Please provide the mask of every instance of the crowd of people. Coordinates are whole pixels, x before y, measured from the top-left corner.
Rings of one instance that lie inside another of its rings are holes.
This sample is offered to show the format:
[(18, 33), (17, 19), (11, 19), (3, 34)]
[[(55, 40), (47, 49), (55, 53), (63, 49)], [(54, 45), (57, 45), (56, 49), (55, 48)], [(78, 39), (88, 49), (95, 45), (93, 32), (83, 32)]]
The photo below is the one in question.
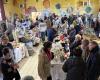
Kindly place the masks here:
[[(31, 46), (28, 48), (33, 48), (33, 47), (38, 45), (42, 43), (43, 45), (42, 49), (40, 50), (38, 66), (38, 73), (41, 79), (44, 80), (52, 80), (52, 77), (50, 72), (51, 66), (51, 62), (54, 58), (55, 57), (53, 52), (51, 51), (52, 45), (54, 42), (58, 42), (61, 41), (65, 43), (62, 44), (64, 55), (64, 63), (62, 67), (62, 70), (66, 73), (66, 80), (98, 80), (98, 79), (100, 75), (100, 48), (99, 44), (95, 41), (90, 41), (84, 37), (84, 29), (87, 27), (93, 28), (97, 38), (100, 38), (100, 18), (98, 13), (98, 17), (94, 17), (94, 15), (85, 15), (87, 14), (81, 15), (74, 15), (72, 14), (68, 16), (64, 15), (63, 17), (53, 14), (48, 17), (44, 16), (44, 19), (37, 17), (35, 22), (33, 22), (27, 17), (26, 17), (23, 19), (18, 18), (18, 15), (13, 22), (7, 20), (7, 22), (6, 23), (2, 23), (0, 29), (0, 39), (1, 37), (0, 46), (0, 70), (3, 75), (3, 80), (13, 80), (13, 79), (17, 80), (21, 80), (21, 77), (18, 70), (17, 69), (19, 68), (18, 63), (15, 62), (15, 58), (13, 46), (12, 46), (11, 42), (16, 41), (16, 42), (20, 42), (25, 44), (25, 46)], [(60, 38), (56, 40), (54, 39), (58, 37)], [(70, 53), (70, 55), (67, 55), (67, 53)]]

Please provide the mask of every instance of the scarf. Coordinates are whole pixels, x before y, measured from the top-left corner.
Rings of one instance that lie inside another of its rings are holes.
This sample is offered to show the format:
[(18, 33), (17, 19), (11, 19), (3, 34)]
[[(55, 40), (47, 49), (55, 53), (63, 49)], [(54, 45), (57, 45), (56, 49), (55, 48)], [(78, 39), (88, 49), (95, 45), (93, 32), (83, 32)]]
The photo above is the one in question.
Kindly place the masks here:
[(52, 59), (52, 52), (51, 54), (50, 50), (47, 50), (46, 54), (50, 62)]

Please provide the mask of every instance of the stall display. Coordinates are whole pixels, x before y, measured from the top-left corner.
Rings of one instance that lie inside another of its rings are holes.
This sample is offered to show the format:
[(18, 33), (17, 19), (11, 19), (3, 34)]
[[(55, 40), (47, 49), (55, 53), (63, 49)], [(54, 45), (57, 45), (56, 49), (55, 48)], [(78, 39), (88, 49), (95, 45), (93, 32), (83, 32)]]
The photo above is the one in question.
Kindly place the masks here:
[[(65, 53), (64, 48), (65, 41), (63, 40), (62, 42), (62, 39), (60, 35), (58, 37), (57, 36), (55, 40), (54, 38), (54, 43), (52, 45), (52, 49), (51, 50), (54, 54), (54, 58), (51, 62), (52, 68), (51, 66), (51, 70), (52, 80), (65, 80), (66, 78), (66, 72), (65, 74), (62, 70), (62, 67), (66, 59), (68, 58), (69, 52), (67, 53)], [(67, 47), (68, 49), (68, 46)]]
[(20, 62), (23, 58), (28, 57), (29, 57), (28, 51), (24, 43), (20, 43), (14, 42), (12, 44), (14, 48), (15, 61), (16, 63)]

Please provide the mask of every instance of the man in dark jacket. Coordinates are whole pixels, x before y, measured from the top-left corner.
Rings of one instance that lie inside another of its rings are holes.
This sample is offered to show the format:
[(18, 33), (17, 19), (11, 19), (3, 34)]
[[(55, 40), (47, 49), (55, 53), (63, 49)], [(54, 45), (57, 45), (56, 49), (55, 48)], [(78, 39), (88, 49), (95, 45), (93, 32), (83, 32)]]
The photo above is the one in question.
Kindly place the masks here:
[(69, 38), (71, 44), (75, 39), (76, 31), (74, 27), (74, 25), (72, 25), (70, 26), (71, 30), (69, 33)]
[(94, 41), (93, 41), (89, 43), (89, 46), (90, 54), (87, 60), (87, 80), (98, 80), (100, 73), (100, 54), (99, 49), (100, 51), (98, 44)]
[(100, 31), (100, 20), (98, 19), (95, 23), (95, 25), (94, 30), (97, 37), (99, 38), (100, 36), (99, 37)]
[(70, 44), (69, 48), (70, 46), (70, 56), (73, 56), (73, 50), (77, 47), (81, 45), (81, 35), (77, 34), (75, 37), (75, 39), (73, 43), (71, 44)]
[(74, 56), (71, 56), (64, 64), (62, 70), (63, 68), (63, 71), (67, 73), (67, 75), (66, 80), (84, 80), (85, 78), (85, 73), (86, 69), (85, 71), (86, 67), (85, 69), (85, 64), (81, 56), (82, 52), (82, 51), (78, 46), (75, 50), (74, 48)]

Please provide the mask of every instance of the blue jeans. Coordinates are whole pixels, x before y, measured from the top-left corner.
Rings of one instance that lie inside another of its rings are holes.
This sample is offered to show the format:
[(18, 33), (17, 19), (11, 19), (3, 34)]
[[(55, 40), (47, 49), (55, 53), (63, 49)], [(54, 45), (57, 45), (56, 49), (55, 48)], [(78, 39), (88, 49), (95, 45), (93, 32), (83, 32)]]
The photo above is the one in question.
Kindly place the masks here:
[(42, 41), (45, 41), (45, 34), (46, 36), (45, 32), (41, 32), (41, 37)]

